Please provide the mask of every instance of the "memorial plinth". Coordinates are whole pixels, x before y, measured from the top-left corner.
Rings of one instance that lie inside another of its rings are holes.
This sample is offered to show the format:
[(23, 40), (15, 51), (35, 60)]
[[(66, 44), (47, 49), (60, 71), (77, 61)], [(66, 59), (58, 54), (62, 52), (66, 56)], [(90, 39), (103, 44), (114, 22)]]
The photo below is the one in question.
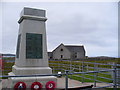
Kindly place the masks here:
[[(9, 73), (10, 76), (17, 75), (28, 75), (45, 74), (52, 74), (52, 70), (48, 65), (47, 45), (46, 42), (46, 27), (45, 22), (47, 19), (45, 15), (45, 10), (36, 9), (30, 8), (24, 8), (21, 13), (20, 16), (20, 18), (18, 22), (20, 24), (19, 26), (19, 30), (17, 46), (16, 55), (15, 65), (12, 68), (12, 72)], [(39, 82), (43, 84), (43, 88), (45, 87), (45, 83), (49, 81), (52, 81), (56, 83), (56, 77), (52, 76), (46, 77), (47, 76), (43, 77), (21, 77), (9, 78), (10, 83), (13, 83), (10, 85), (10, 89), (11, 87), (12, 89), (17, 82), (22, 82), (26, 83), (26, 87), (28, 88), (32, 87), (30, 85), (37, 80)], [(21, 84), (22, 86), (22, 83)]]

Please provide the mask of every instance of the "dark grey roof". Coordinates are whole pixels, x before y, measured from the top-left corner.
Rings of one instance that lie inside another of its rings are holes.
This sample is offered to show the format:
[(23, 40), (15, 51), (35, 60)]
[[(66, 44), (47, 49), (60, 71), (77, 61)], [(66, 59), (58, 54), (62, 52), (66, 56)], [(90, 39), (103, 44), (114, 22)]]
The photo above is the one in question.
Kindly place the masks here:
[(2, 56), (15, 56), (15, 54), (2, 54)]
[(48, 52), (48, 56), (52, 56), (54, 54), (52, 52)]
[(85, 52), (84, 46), (75, 46), (65, 45), (66, 48), (72, 52)]

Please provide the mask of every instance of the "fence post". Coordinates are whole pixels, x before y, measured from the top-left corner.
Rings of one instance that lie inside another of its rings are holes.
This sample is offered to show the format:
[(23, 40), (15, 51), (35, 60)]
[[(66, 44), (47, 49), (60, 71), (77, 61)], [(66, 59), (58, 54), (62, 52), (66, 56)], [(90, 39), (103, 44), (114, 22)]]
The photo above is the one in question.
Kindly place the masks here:
[(80, 63), (79, 65), (79, 73), (80, 71)]
[(68, 72), (70, 71), (66, 70), (65, 71), (66, 76), (65, 79), (65, 90), (68, 90)]
[[(70, 62), (70, 73), (73, 73), (72, 72), (72, 61), (73, 59), (71, 57)], [(70, 74), (70, 79), (72, 79), (72, 75)]]
[(116, 63), (112, 64), (114, 65), (113, 76), (113, 81), (114, 87), (113, 85), (114, 89), (114, 90), (118, 90), (115, 88), (117, 88), (116, 79), (117, 75), (116, 74), (116, 69), (117, 71), (116, 67)]
[[(96, 73), (94, 73), (94, 87), (96, 87), (96, 77), (97, 77)], [(96, 65), (96, 61), (94, 64), (94, 71), (97, 71)]]
[(63, 66), (62, 68), (63, 64), (62, 66), (63, 62), (62, 64), (62, 58), (60, 61), (60, 69), (61, 67), (60, 71), (62, 72)]
[[(82, 59), (82, 72), (84, 72), (84, 61)], [(84, 83), (84, 74), (82, 74), (82, 83)]]
[(88, 69), (89, 67), (87, 63), (87, 65), (87, 71), (89, 71)]

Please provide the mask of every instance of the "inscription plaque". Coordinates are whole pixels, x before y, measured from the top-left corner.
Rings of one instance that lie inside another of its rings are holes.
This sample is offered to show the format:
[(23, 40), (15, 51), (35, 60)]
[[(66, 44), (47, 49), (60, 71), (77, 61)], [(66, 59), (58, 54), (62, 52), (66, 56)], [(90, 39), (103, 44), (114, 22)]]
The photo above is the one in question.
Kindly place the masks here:
[(42, 59), (43, 57), (43, 53), (42, 55), (43, 52), (42, 47), (43, 49), (42, 44), (42, 34), (28, 33), (26, 33), (26, 59)]

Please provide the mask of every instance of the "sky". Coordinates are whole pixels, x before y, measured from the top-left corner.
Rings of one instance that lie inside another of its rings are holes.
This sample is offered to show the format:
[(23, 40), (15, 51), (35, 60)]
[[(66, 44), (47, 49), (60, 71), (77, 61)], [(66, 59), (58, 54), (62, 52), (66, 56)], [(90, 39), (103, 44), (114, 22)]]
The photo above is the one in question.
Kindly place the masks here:
[(47, 43), (47, 47), (48, 51), (51, 51), (56, 48), (56, 47), (62, 43), (65, 45), (84, 45), (84, 47), (86, 51), (86, 56), (92, 57), (99, 56), (104, 56), (117, 57), (118, 55), (118, 3), (116, 2), (55, 2), (30, 2), (3, 2), (5, 3), (0, 3), (0, 10), (2, 10), (2, 14), (0, 16), (1, 21), (0, 24), (0, 37), (0, 45), (2, 45), (0, 49), (0, 53), (11, 53), (15, 54), (16, 53), (17, 39), (18, 35), (19, 27), (18, 21), (20, 17), (20, 12), (22, 11), (23, 7), (28, 7), (47, 10), (46, 11), (46, 16), (48, 19), (46, 22)]

